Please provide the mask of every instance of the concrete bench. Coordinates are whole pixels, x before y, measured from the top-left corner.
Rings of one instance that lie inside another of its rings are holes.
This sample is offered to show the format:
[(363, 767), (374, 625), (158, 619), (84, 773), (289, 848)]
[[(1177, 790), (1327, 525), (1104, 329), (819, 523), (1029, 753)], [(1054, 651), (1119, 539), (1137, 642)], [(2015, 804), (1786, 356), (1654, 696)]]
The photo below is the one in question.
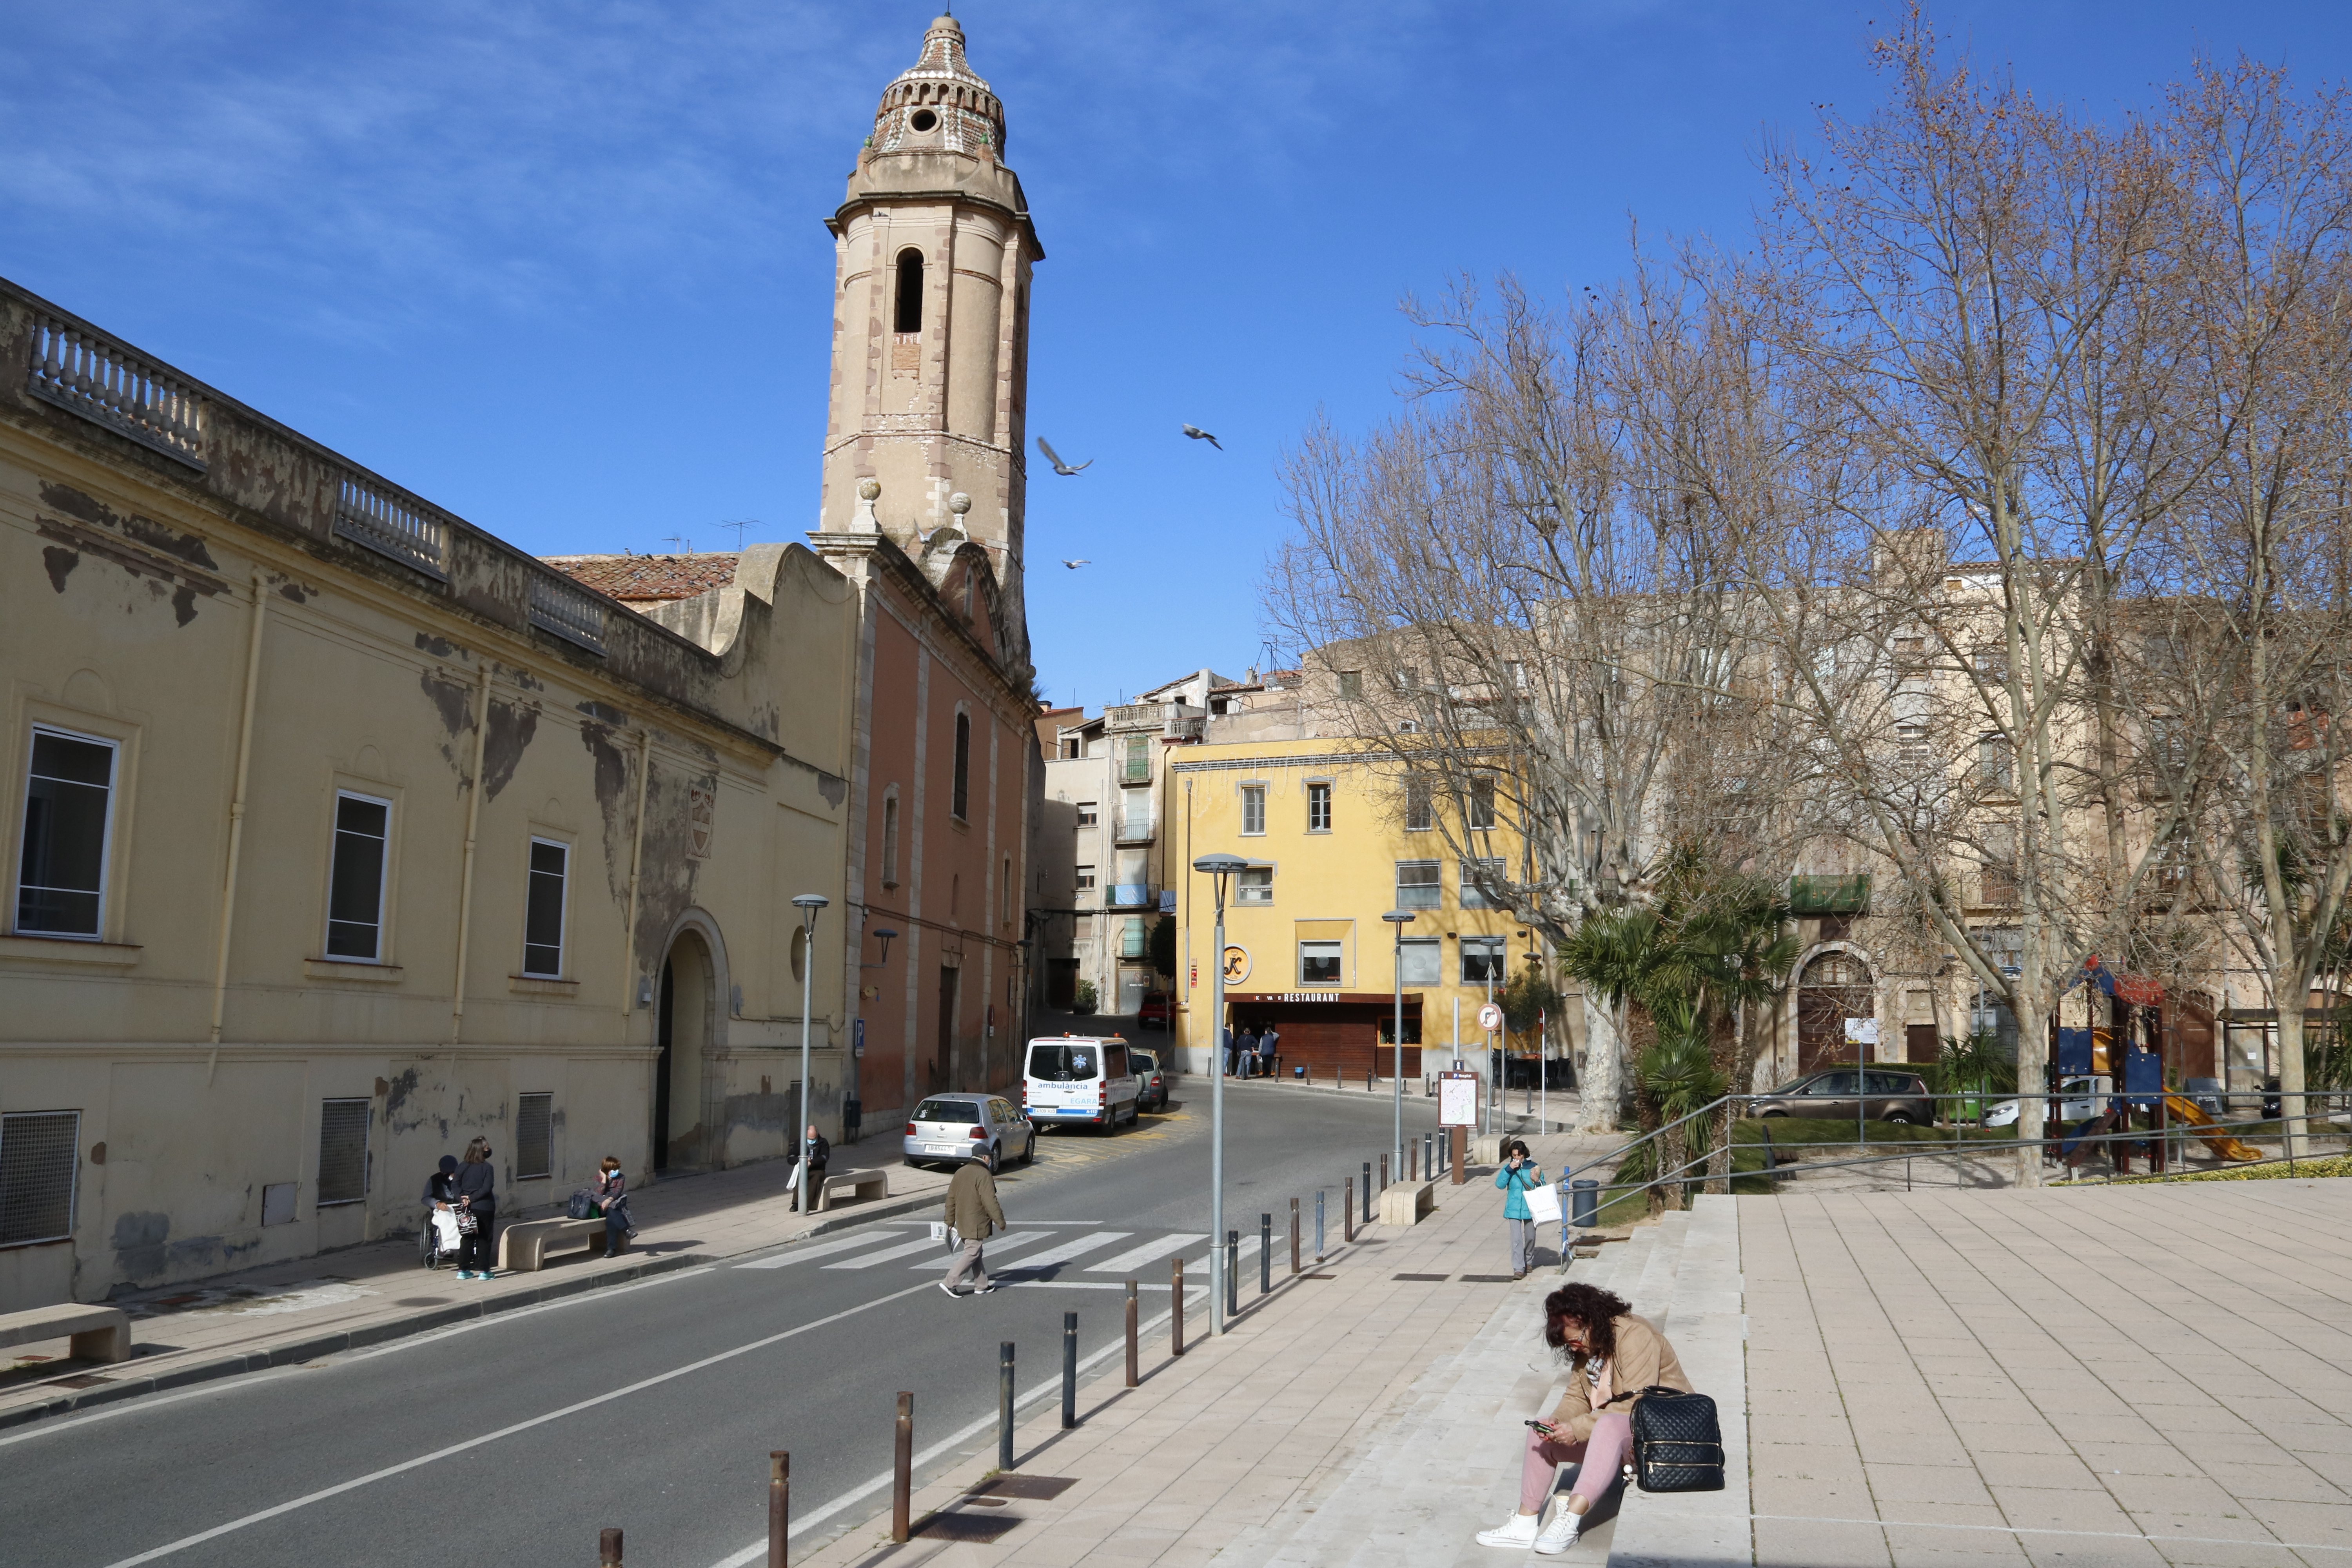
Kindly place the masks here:
[(542, 1268), (547, 1251), (578, 1247), (600, 1247), (605, 1233), (605, 1220), (599, 1216), (582, 1219), (561, 1217), (509, 1224), (499, 1233), (497, 1268), (501, 1271), (537, 1271)]
[(70, 1354), (75, 1358), (110, 1364), (131, 1359), (131, 1337), (128, 1314), (118, 1308), (68, 1303), (0, 1314), (0, 1348), (64, 1338), (68, 1340)]
[(884, 1199), (889, 1195), (887, 1172), (880, 1169), (830, 1173), (822, 1180), (815, 1206), (816, 1213), (830, 1210), (836, 1192), (847, 1193), (852, 1202), (866, 1196)]
[(1381, 1224), (1406, 1226), (1414, 1225), (1433, 1212), (1435, 1206), (1433, 1181), (1392, 1183), (1380, 1193), (1378, 1215)]

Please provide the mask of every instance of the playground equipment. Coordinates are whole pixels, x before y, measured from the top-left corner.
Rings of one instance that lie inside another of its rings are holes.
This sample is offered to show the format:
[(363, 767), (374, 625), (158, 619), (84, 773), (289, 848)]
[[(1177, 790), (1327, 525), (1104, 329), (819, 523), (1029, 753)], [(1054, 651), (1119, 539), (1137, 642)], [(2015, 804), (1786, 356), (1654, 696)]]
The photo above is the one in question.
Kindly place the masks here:
[[(2201, 1107), (2166, 1085), (2164, 988), (2152, 978), (2108, 968), (2094, 954), (2070, 977), (2050, 1016), (2051, 1057), (2045, 1087), (2048, 1122), (2061, 1126), (2076, 1106), (2061, 1106), (2062, 1080), (2101, 1074), (2116, 1089), (2087, 1117), (2066, 1130), (2059, 1153), (2071, 1171), (2095, 1147), (2104, 1147), (2117, 1174), (2128, 1172), (2134, 1152), (2146, 1152), (2152, 1172), (2167, 1169), (2173, 1126), (2208, 1129), (2194, 1134), (2223, 1160), (2260, 1160), (2260, 1152), (2225, 1131)], [(2083, 1024), (2079, 1028), (2061, 1026), (2065, 1002), (2079, 987), (2083, 995)], [(2100, 998), (2107, 1003), (2105, 1024), (2098, 1019)]]
[(2204, 1110), (2180, 1094), (2168, 1092), (2165, 1098), (2165, 1107), (2170, 1118), (2191, 1127), (2205, 1127), (2212, 1131), (2196, 1133), (2220, 1158), (2235, 1161), (2256, 1161), (2263, 1157), (2259, 1151), (2224, 1131)]

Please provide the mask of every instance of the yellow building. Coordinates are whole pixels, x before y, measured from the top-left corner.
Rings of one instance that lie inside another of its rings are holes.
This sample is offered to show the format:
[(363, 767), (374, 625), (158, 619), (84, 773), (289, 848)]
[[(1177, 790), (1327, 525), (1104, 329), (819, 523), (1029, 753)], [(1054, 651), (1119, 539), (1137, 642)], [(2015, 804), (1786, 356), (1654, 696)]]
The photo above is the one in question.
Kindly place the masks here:
[[(1453, 802), (1406, 784), (1394, 766), (1349, 741), (1318, 737), (1220, 741), (1212, 721), (1209, 741), (1179, 748), (1167, 769), (1169, 884), (1178, 891), (1180, 1040), (1191, 1070), (1209, 1070), (1213, 1036), (1210, 1015), (1214, 909), (1211, 879), (1188, 868), (1201, 856), (1229, 852), (1250, 863), (1228, 894), (1225, 957), (1227, 1016), (1233, 1027), (1276, 1026), (1285, 1072), (1303, 1064), (1313, 1076), (1391, 1074), (1394, 995), (1401, 976), (1405, 1011), (1403, 1072), (1442, 1071), (1457, 1055), (1470, 1070), (1483, 1070), (1491, 1039), (1476, 1021), (1480, 1007), (1539, 951), (1538, 935), (1480, 893), (1481, 868), (1442, 848), (1443, 839), (1476, 846), (1487, 881), (1515, 876), (1523, 852), (1519, 835), (1498, 816), (1491, 795)], [(1384, 913), (1411, 910), (1400, 948)], [(1442, 832), (1438, 813), (1453, 813), (1454, 833)]]

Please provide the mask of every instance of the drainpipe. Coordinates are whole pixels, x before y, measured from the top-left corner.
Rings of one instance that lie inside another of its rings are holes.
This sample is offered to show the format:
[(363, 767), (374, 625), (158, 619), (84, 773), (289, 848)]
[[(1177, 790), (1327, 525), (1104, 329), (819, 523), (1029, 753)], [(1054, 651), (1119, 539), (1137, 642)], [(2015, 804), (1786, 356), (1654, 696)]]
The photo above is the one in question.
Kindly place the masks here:
[(263, 573), (257, 566), (253, 573), (254, 598), (230, 816), (227, 856), (217, 927), (217, 948), (209, 1032), (210, 1053), (206, 1086), (213, 1084), (222, 1036), (230, 942), (248, 781), (250, 751), (267, 602)]
[(636, 978), (634, 959), (634, 939), (636, 923), (644, 819), (649, 776), (650, 731), (639, 731), (638, 784), (635, 810), (623, 962), (620, 967), (624, 983), (623, 1012), (625, 1026), (633, 1008)]
[(478, 727), (462, 862), (450, 1040), (454, 1063), (461, 1030), (467, 963), (470, 918), (471, 877), (477, 845), (478, 818), (483, 786), (492, 661), (484, 656), (479, 676)]

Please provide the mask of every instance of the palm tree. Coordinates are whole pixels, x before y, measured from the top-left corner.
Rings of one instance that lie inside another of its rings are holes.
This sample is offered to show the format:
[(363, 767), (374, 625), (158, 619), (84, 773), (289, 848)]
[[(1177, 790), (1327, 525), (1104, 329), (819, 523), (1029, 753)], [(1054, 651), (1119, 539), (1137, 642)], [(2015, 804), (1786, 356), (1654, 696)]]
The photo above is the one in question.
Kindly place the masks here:
[[(1731, 1036), (1717, 1065), (1727, 1069), (1729, 1090), (1749, 1090), (1764, 1031), (1755, 1026), (1754, 1010), (1782, 996), (1803, 946), (1793, 931), (1790, 907), (1776, 886), (1757, 878), (1741, 876), (1725, 883), (1686, 925), (1682, 939), (1704, 975), (1706, 997), (1727, 1014)], [(1719, 1110), (1712, 1142), (1707, 1191), (1719, 1194), (1729, 1190), (1731, 1107)]]

